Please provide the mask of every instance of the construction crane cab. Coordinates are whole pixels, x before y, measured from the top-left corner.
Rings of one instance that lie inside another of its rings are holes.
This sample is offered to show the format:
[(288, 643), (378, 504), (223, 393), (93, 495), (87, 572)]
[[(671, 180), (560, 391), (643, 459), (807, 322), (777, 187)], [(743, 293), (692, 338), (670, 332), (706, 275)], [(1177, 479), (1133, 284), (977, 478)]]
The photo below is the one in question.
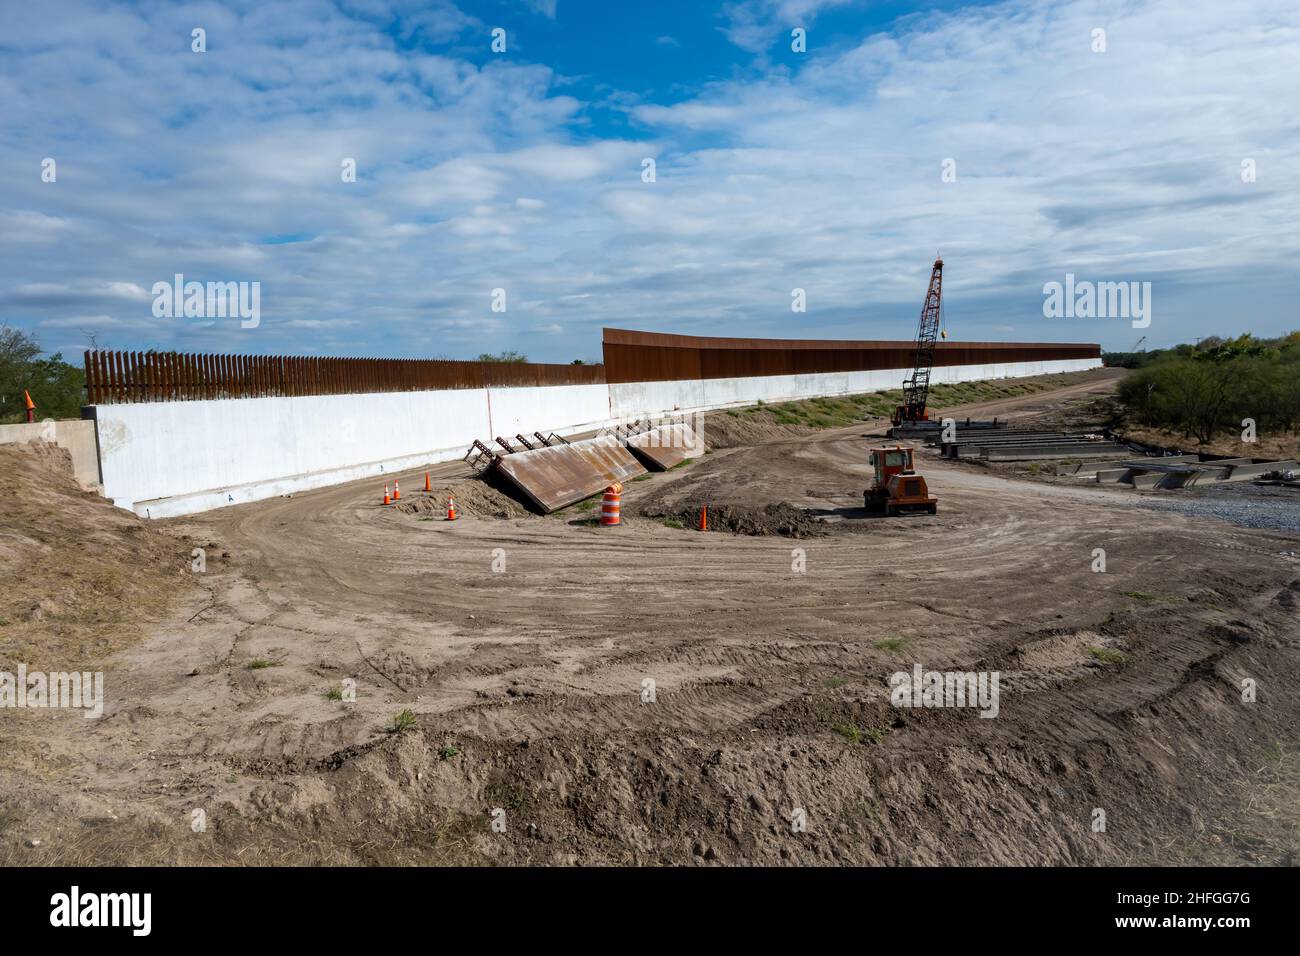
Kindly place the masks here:
[(909, 513), (937, 514), (937, 499), (929, 494), (925, 478), (915, 472), (914, 448), (896, 445), (870, 449), (870, 462), (874, 471), (873, 485), (864, 492), (864, 506), (867, 512), (892, 516)]

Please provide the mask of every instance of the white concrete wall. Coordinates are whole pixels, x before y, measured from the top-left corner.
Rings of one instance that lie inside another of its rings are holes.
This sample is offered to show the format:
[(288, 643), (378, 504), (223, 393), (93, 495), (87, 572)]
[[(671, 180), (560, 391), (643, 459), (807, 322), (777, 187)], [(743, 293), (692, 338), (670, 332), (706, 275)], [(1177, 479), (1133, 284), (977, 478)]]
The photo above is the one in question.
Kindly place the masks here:
[(485, 441), (498, 436), (510, 438), (521, 432), (529, 437), (535, 430), (546, 434), (553, 431), (565, 435), (597, 427), (610, 419), (608, 386), (603, 384), (488, 389), (492, 432), (478, 436)]
[[(878, 371), (695, 381), (454, 390), (353, 395), (100, 405), (95, 411), (104, 494), (120, 506), (154, 518), (182, 515), (368, 477), (386, 476), (461, 457), (473, 440), (553, 431), (565, 435), (594, 430), (621, 418), (829, 395), (852, 394), (900, 387), (905, 370)], [(1074, 371), (1100, 366), (1100, 359), (934, 369), (934, 382), (947, 382)]]
[[(633, 417), (675, 410), (694, 411), (751, 404), (761, 400), (768, 403), (813, 397), (857, 394), (900, 388), (910, 369), (696, 380), (643, 382), (610, 385), (611, 411), (614, 418)], [(936, 384), (1081, 371), (1102, 366), (1101, 358), (1092, 359), (939, 367), (934, 368), (931, 379)]]
[(608, 421), (608, 387), (601, 385), (476, 389), (350, 395), (101, 405), (96, 411), (105, 494), (118, 505), (149, 517), (174, 516), (399, 471), (461, 457), (475, 438), (490, 442), (495, 435), (555, 431), (568, 434), (599, 427)]

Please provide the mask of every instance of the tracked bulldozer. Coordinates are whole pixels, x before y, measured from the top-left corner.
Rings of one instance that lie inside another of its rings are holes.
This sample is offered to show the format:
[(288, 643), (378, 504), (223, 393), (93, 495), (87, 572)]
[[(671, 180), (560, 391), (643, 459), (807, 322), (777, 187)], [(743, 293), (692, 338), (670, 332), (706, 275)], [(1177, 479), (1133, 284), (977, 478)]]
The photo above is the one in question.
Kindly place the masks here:
[(914, 451), (912, 447), (896, 445), (892, 447), (879, 447), (871, 449), (869, 459), (874, 471), (873, 485), (864, 491), (864, 507), (870, 513), (891, 516), (920, 513), (937, 514), (937, 498), (929, 494), (925, 478), (915, 472)]

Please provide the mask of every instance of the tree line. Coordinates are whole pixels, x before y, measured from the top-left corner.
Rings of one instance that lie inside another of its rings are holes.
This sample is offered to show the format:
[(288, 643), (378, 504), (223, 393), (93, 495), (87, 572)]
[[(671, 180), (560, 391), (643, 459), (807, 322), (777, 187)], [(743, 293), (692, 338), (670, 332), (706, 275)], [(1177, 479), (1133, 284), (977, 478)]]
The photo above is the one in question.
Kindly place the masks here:
[(1142, 353), (1107, 353), (1106, 364), (1136, 369), (1120, 385), (1118, 394), (1132, 418), (1146, 425), (1175, 431), (1204, 445), (1220, 432), (1242, 430), (1245, 418), (1254, 420), (1257, 432), (1295, 432), (1300, 422), (1300, 331), (1275, 339), (1258, 339), (1248, 334), (1233, 338), (1210, 337), (1195, 344)]
[(80, 409), (85, 400), (85, 382), (83, 370), (64, 361), (60, 352), (45, 356), (38, 340), (31, 333), (0, 324), (0, 425), (26, 421), (25, 391), (29, 393), (36, 406), (36, 419), (77, 419), (81, 417)]

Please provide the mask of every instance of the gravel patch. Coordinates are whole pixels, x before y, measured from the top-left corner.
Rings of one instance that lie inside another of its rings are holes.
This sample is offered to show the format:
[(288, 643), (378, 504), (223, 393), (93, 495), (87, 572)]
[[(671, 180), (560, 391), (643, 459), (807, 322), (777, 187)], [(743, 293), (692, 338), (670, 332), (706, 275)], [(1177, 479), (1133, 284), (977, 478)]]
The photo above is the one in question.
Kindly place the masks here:
[(1300, 532), (1300, 493), (1291, 489), (1268, 486), (1257, 486), (1247, 482), (1200, 489), (1137, 494), (1132, 502), (1135, 506), (1155, 510), (1171, 511), (1190, 516), (1218, 519), (1247, 528), (1265, 529)]

